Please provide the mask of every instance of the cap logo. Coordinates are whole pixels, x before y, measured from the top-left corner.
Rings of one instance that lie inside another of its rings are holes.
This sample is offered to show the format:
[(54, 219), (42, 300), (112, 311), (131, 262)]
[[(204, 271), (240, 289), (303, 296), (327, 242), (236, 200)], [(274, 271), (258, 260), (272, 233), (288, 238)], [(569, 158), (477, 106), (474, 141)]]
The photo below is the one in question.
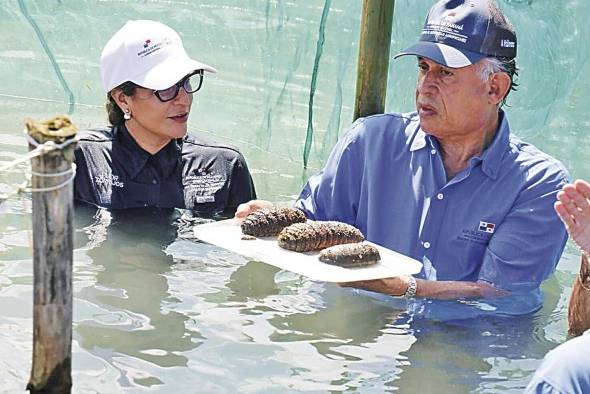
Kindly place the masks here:
[(502, 39), (500, 43), (500, 46), (506, 48), (514, 48), (515, 46), (515, 42), (507, 39)]
[(427, 23), (423, 30), (422, 34), (435, 36), (438, 40), (451, 39), (463, 43), (467, 43), (468, 36), (461, 34), (464, 28), (463, 24), (459, 25), (454, 23), (442, 20), (444, 21), (437, 22), (431, 22)]
[(171, 44), (173, 44), (171, 40), (167, 38), (160, 42), (152, 45), (152, 43), (151, 39), (148, 39), (144, 42), (143, 47), (144, 49), (137, 53), (138, 58), (139, 57), (145, 57), (159, 50), (164, 46)]

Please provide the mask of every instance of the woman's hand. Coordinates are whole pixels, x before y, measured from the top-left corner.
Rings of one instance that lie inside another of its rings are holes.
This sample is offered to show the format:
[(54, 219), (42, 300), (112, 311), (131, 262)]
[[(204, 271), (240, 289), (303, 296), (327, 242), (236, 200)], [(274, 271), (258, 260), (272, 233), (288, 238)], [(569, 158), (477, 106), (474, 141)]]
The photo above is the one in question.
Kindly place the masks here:
[(563, 222), (568, 232), (573, 240), (587, 256), (590, 256), (590, 184), (582, 180), (577, 180), (572, 184), (566, 184), (563, 188), (557, 195), (558, 200), (555, 204), (555, 209)]
[(235, 215), (235, 219), (242, 220), (246, 218), (250, 214), (260, 209), (267, 208), (272, 208), (273, 204), (269, 201), (265, 200), (250, 200), (250, 201), (240, 204), (237, 208)]

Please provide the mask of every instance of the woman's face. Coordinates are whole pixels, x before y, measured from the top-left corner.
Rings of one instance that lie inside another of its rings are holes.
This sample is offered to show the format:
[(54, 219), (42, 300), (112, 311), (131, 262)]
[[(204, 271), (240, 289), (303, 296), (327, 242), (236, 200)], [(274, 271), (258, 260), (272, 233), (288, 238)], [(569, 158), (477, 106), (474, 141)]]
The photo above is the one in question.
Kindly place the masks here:
[(172, 100), (165, 102), (160, 101), (151, 89), (138, 88), (133, 96), (129, 97), (129, 108), (132, 118), (127, 122), (128, 126), (132, 127), (138, 132), (142, 131), (146, 133), (170, 139), (181, 138), (187, 133), (187, 122), (192, 103), (192, 95), (187, 93), (182, 87), (177, 96)]
[(148, 147), (156, 147), (163, 148), (170, 140), (184, 137), (187, 132), (187, 122), (193, 99), (192, 94), (187, 93), (185, 89), (180, 87), (177, 95), (173, 99), (163, 102), (156, 96), (154, 90), (138, 87), (132, 96), (126, 96), (121, 91), (113, 96), (123, 111), (128, 110), (132, 117), (124, 123), (140, 146), (154, 154)]

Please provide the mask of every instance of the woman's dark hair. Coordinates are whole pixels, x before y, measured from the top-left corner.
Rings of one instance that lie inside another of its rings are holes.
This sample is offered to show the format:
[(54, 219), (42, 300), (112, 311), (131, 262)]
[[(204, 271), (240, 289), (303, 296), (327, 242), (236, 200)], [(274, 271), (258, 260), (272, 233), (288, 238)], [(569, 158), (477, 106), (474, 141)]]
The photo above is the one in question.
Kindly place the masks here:
[(106, 109), (108, 117), (109, 123), (114, 126), (124, 123), (124, 114), (113, 98), (112, 95), (115, 91), (119, 90), (123, 92), (126, 96), (133, 96), (136, 90), (139, 86), (132, 82), (128, 81), (112, 89), (107, 95)]

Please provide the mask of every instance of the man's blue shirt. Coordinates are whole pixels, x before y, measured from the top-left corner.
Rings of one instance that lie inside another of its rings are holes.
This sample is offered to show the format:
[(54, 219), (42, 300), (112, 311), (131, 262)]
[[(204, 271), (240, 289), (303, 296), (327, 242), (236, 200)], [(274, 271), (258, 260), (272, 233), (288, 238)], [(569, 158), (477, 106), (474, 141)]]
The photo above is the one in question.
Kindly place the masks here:
[(554, 271), (567, 239), (566, 231), (553, 209), (556, 194), (570, 178), (560, 162), (512, 136), (505, 114), (501, 110), (499, 128), (490, 146), (478, 157), (471, 158), (468, 167), (447, 181), (438, 140), (421, 130), (417, 114), (385, 114), (359, 119), (333, 149), (323, 170), (309, 179), (296, 203), (310, 218), (318, 220), (339, 220), (357, 226), (369, 240), (424, 262), (422, 277), (433, 280), (486, 281), (504, 289), (516, 292), (538, 292), (538, 285)]
[(524, 394), (581, 394), (590, 393), (590, 331), (586, 331), (584, 335), (570, 340), (562, 344), (548, 353), (539, 367), (526, 389)]

